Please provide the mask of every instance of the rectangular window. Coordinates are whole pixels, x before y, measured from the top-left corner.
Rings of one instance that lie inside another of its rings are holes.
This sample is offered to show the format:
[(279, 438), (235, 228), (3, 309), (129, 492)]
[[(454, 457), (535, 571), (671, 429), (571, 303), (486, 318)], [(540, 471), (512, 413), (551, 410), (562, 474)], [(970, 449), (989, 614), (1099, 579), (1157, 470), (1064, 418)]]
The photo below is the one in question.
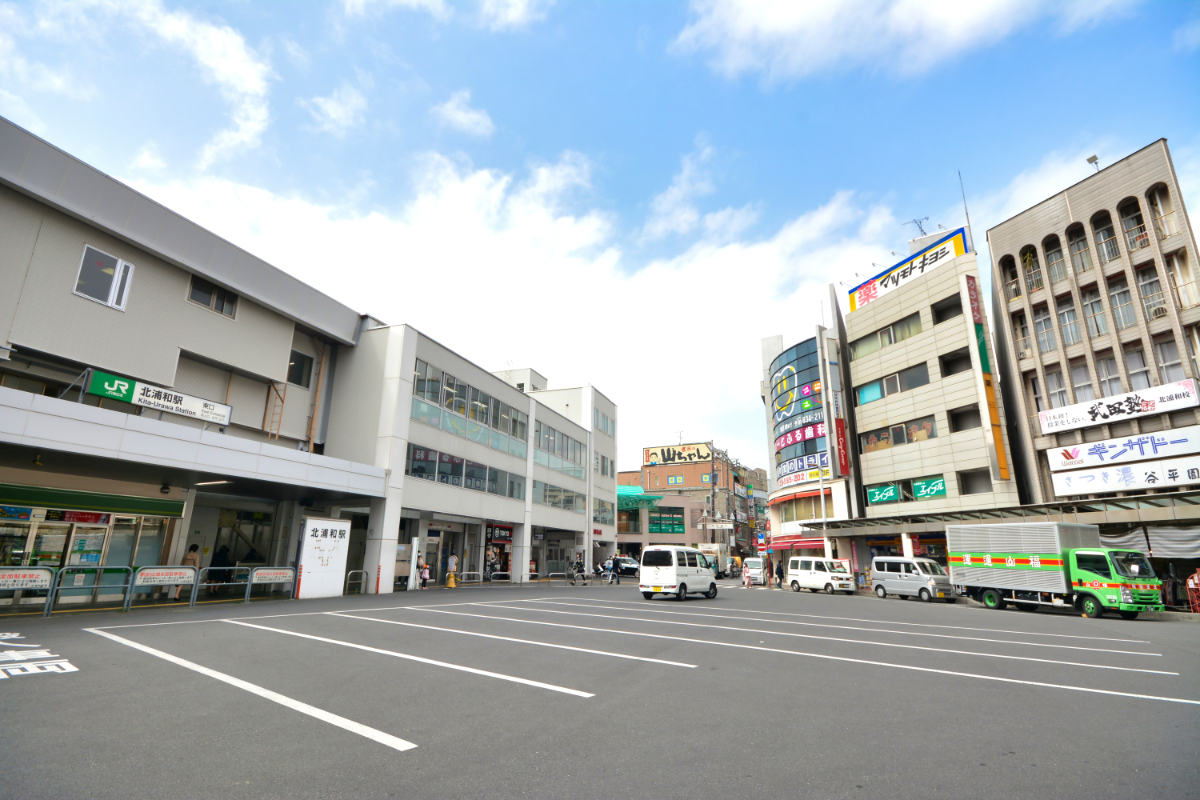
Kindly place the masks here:
[(117, 310), (124, 310), (128, 296), (134, 270), (134, 265), (86, 245), (77, 276), (75, 293), (96, 301)]
[(1070, 367), (1071, 379), (1076, 403), (1094, 400), (1095, 396), (1092, 386), (1088, 369), (1085, 363)]
[(524, 443), (527, 439), (527, 430), (528, 416), (526, 413), (513, 409), (512, 414), (510, 435)]
[(1111, 579), (1112, 575), (1108, 561), (1105, 555), (1101, 553), (1075, 553), (1077, 567), (1082, 571), (1086, 571), (1102, 577)]
[(1150, 379), (1150, 372), (1145, 359), (1144, 351), (1139, 349), (1124, 352), (1126, 370), (1129, 376), (1131, 392), (1149, 388), (1151, 384)]
[(970, 371), (972, 367), (970, 354), (967, 348), (962, 349), (945, 355), (940, 358), (942, 377), (946, 378), (959, 373)]
[(1068, 346), (1080, 342), (1082, 338), (1076, 311), (1072, 299), (1068, 296), (1063, 298), (1059, 298), (1056, 303), (1060, 329), (1064, 346)]
[(952, 433), (966, 430), (975, 429), (982, 427), (982, 422), (978, 404), (952, 410), (948, 412), (950, 428)]
[(936, 303), (931, 307), (933, 320), (935, 326), (941, 323), (960, 316), (964, 314), (961, 298), (958, 294), (952, 296)]
[(439, 456), (438, 469), (438, 482), (458, 487), (462, 485), (465, 460), (442, 452)]
[(1033, 315), (1034, 327), (1039, 350), (1043, 354), (1056, 349), (1056, 341), (1049, 310), (1044, 306), (1034, 309)]
[(989, 470), (985, 468), (981, 469), (959, 472), (958, 474), (959, 494), (963, 495), (981, 493), (989, 493), (993, 491), (992, 483)]
[(191, 281), (189, 299), (193, 302), (206, 307), (228, 317), (233, 318), (235, 314), (238, 296), (234, 293), (216, 286), (208, 281), (193, 275)]
[(1099, 290), (1094, 286), (1081, 292), (1081, 301), (1089, 334), (1094, 337), (1107, 333), (1107, 323), (1103, 308)]
[(488, 468), (482, 464), (467, 460), (464, 464), (464, 472), (463, 487), (480, 491), (485, 491), (487, 486), (488, 474)]
[(907, 444), (914, 443), (937, 437), (937, 431), (934, 417), (932, 415), (896, 425), (867, 432), (859, 435), (860, 447), (860, 452), (867, 453)]
[(1174, 340), (1168, 340), (1155, 345), (1156, 358), (1159, 364), (1161, 383), (1169, 383), (1183, 380), (1185, 376), (1181, 361), (1179, 350)]
[(410, 443), (408, 447), (405, 474), (427, 480), (434, 480), (437, 470), (438, 453), (434, 451), (414, 445)]
[(1115, 358), (1111, 357), (1096, 358), (1096, 365), (1098, 373), (1101, 397), (1109, 397), (1124, 393)]
[(855, 392), (856, 404), (861, 406), (883, 398), (883, 388), (882, 381), (877, 380), (856, 388)]
[(1155, 268), (1151, 266), (1137, 271), (1137, 279), (1139, 292), (1147, 320), (1153, 320), (1168, 317), (1168, 312), (1160, 281)]
[(491, 398), (490, 396), (476, 388), (471, 388), (470, 393), (469, 418), (483, 425), (488, 425), (490, 412)]
[(1117, 331), (1133, 326), (1136, 322), (1131, 295), (1127, 280), (1123, 278), (1119, 278), (1108, 283), (1110, 301)]
[(1051, 408), (1059, 408), (1068, 405), (1068, 399), (1062, 374), (1059, 370), (1054, 372), (1047, 372), (1045, 376)]
[(521, 500), (525, 500), (525, 477), (513, 473), (509, 473), (508, 478), (508, 492), (507, 496), (512, 499)]
[(298, 351), (291, 350), (287, 376), (287, 383), (307, 389), (310, 387), (313, 364), (313, 358)]
[(494, 429), (500, 429), (500, 412), (502, 404), (497, 398), (493, 397), (491, 400), (491, 405), (489, 417), (489, 425)]
[(508, 473), (504, 471), (488, 468), (487, 489), (488, 493), (495, 494), (502, 496), (507, 496), (508, 490)]

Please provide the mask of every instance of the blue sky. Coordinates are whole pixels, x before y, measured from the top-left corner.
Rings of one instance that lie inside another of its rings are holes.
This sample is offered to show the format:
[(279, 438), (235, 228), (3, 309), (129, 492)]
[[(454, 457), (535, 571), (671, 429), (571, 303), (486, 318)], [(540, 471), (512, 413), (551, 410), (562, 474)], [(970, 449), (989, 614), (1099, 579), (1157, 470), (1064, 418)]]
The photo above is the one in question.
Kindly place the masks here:
[(1187, 202), (1200, 203), (1200, 5), (1183, 2), (983, 0), (970, 4), (925, 0), (627, 2), (376, 0), (282, 3), (75, 0), (0, 4), (0, 113), (357, 309), (393, 323), (408, 322), (490, 369), (533, 365), (559, 386), (591, 382), (621, 405), (621, 468), (636, 467), (642, 446), (708, 438), (754, 466), (768, 459), (758, 386), (760, 338), (782, 333), (788, 344), (811, 333), (827, 283), (877, 271), (905, 251), (915, 217), (953, 229), (963, 222), (957, 170), (963, 173), (976, 234), (1088, 174), (1087, 155), (1109, 164), (1160, 137), (1168, 137)]

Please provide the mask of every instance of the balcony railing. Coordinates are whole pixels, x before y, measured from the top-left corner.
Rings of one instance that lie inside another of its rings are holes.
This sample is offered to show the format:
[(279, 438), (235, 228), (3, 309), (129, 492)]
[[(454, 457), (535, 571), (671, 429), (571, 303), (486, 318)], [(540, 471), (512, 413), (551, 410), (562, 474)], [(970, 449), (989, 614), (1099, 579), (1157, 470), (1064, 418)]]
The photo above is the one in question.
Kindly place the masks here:
[(1032, 356), (1032, 345), (1030, 337), (1024, 337), (1016, 340), (1016, 350), (1019, 359), (1024, 359)]
[(1066, 271), (1064, 258), (1061, 250), (1057, 250), (1047, 254), (1047, 268), (1051, 282), (1054, 283), (1065, 280), (1067, 276)]
[(1149, 247), (1150, 241), (1145, 224), (1143, 224), (1126, 230), (1125, 233), (1128, 247), (1131, 252), (1143, 248)]
[(1076, 274), (1081, 274), (1090, 270), (1093, 266), (1089, 248), (1085, 246), (1077, 249), (1073, 248), (1071, 254), (1071, 261)]
[(1022, 292), (1020, 279), (1015, 279), (1005, 283), (1005, 295), (1008, 300), (1016, 299), (1022, 295)]
[(1164, 296), (1161, 290), (1144, 295), (1142, 299), (1144, 310), (1147, 320), (1153, 320), (1166, 317), (1168, 313)]
[(1097, 247), (1101, 266), (1120, 257), (1120, 253), (1117, 239), (1114, 237), (1097, 242)]
[(1028, 288), (1031, 293), (1041, 289), (1044, 287), (1042, 272), (1040, 268), (1032, 271), (1026, 274), (1026, 281)]
[(1174, 287), (1176, 296), (1180, 307), (1185, 309), (1200, 306), (1200, 282), (1193, 281), (1181, 284)]
[(1154, 218), (1154, 227), (1159, 238), (1165, 238), (1179, 233), (1179, 228), (1176, 221), (1175, 212), (1173, 211)]

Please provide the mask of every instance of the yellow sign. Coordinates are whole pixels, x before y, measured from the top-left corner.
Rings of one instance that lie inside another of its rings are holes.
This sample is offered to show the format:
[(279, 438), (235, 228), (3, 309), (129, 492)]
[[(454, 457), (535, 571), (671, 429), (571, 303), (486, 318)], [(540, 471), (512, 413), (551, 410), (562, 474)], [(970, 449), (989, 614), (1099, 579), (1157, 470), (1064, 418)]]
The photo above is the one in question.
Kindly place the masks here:
[(675, 446), (663, 446), (644, 449), (644, 458), (643, 465), (647, 466), (712, 461), (711, 449), (708, 444), (702, 443), (695, 444), (683, 444)]

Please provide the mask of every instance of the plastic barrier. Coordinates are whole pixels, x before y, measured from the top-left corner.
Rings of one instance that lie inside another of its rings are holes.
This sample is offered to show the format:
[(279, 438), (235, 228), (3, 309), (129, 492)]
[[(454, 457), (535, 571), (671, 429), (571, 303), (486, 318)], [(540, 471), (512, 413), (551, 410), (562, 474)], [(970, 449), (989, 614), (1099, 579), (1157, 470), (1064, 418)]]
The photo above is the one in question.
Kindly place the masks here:
[[(123, 596), (122, 607), (124, 608), (132, 589), (133, 567), (92, 567), (68, 566), (60, 569), (56, 576), (47, 599), (43, 613), (43, 617), (48, 617), (52, 614), (54, 605), (58, 597), (58, 593), (64, 590), (91, 590), (95, 597), (99, 589), (121, 590)], [(85, 586), (81, 582), (70, 586), (64, 586), (64, 577), (68, 575), (79, 576), (90, 574), (96, 575), (99, 580), (103, 580), (103, 576), (111, 573), (124, 573), (125, 582), (120, 584), (103, 584), (96, 582)]]
[[(191, 603), (194, 604), (194, 597), (196, 590), (197, 571), (195, 567), (181, 565), (177, 566), (145, 566), (137, 568), (133, 578), (133, 587), (177, 586), (190, 585), (192, 597)], [(126, 595), (123, 610), (129, 611), (133, 602), (134, 591), (128, 591)]]
[(50, 591), (56, 580), (56, 568), (31, 566), (29, 567), (0, 567), (0, 591), (14, 591), (14, 608), (19, 609), (20, 602), (16, 597), (18, 592), (47, 590), (47, 602), (49, 602)]
[[(350, 594), (349, 587), (351, 583), (359, 583), (359, 594), (365, 594), (368, 576), (366, 570), (352, 570), (347, 573), (343, 594)], [(361, 575), (362, 577), (358, 579), (351, 579), (355, 575)]]

